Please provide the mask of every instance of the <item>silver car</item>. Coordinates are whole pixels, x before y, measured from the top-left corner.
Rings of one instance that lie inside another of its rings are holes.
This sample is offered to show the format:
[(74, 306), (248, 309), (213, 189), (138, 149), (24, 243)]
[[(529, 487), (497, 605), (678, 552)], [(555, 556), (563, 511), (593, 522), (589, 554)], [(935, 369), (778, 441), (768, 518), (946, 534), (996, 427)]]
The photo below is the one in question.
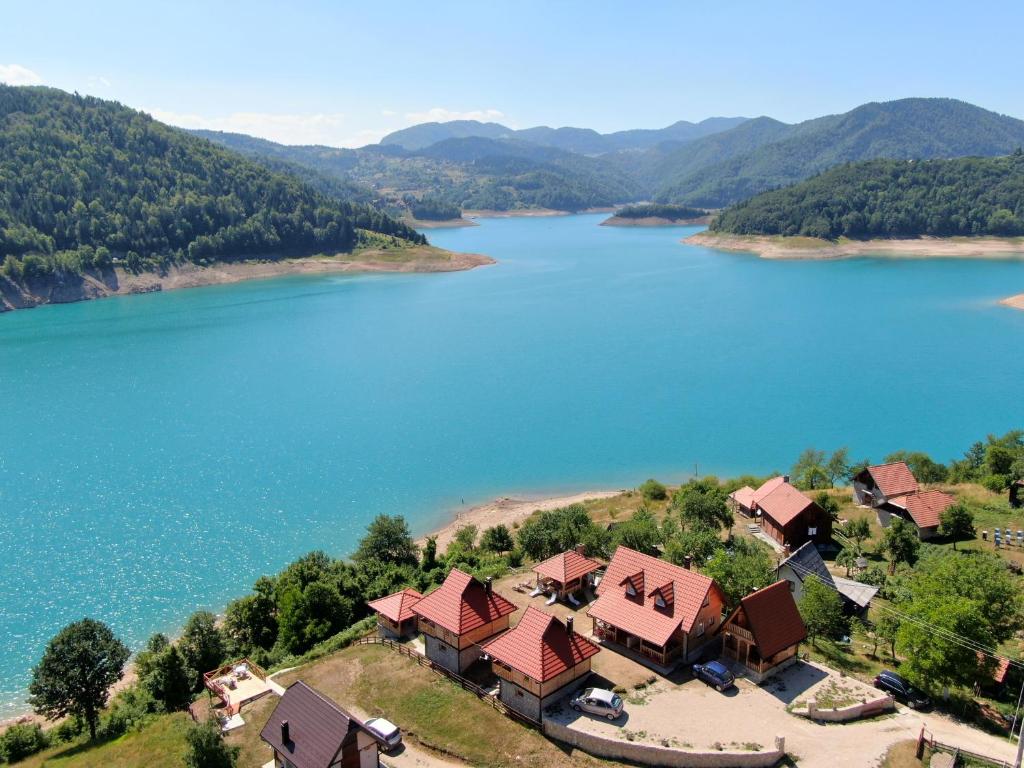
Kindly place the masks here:
[(386, 745), (385, 752), (390, 752), (397, 748), (402, 742), (402, 736), (399, 727), (384, 718), (369, 718), (365, 723), (368, 730), (381, 742)]
[(622, 714), (624, 703), (620, 696), (608, 690), (596, 688), (587, 688), (575, 696), (569, 703), (576, 712), (583, 711), (604, 717), (610, 720), (615, 720)]

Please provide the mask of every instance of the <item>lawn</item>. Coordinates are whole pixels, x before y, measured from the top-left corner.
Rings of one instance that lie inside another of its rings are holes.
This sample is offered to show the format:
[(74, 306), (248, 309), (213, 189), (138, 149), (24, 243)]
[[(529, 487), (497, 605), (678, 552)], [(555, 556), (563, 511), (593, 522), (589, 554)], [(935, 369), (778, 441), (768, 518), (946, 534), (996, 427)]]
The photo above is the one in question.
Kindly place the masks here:
[(149, 768), (181, 768), (185, 752), (185, 734), (191, 721), (186, 713), (156, 717), (138, 732), (131, 732), (117, 739), (96, 745), (79, 742), (54, 747), (17, 764), (23, 768), (108, 768), (112, 766), (145, 766)]
[(914, 739), (895, 743), (889, 750), (884, 757), (880, 768), (920, 768), (929, 764), (930, 758), (930, 750), (926, 750), (924, 761), (918, 760), (916, 754), (917, 743)]

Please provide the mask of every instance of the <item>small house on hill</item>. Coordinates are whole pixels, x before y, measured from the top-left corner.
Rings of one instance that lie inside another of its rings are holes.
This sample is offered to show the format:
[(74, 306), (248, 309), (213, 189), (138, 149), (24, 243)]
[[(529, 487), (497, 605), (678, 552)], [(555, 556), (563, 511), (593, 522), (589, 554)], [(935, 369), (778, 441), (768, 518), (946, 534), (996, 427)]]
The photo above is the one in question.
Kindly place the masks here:
[(579, 603), (573, 598), (573, 594), (591, 586), (593, 575), (602, 565), (598, 562), (585, 556), (579, 548), (558, 554), (536, 565), (533, 570), (537, 575), (537, 588), (559, 599)]
[(757, 682), (795, 662), (799, 644), (807, 638), (807, 631), (786, 581), (779, 581), (743, 598), (723, 626), (723, 657), (740, 662), (746, 669), (748, 676)]
[(274, 755), (272, 765), (276, 768), (377, 768), (379, 764), (378, 742), (362, 722), (348, 713), (332, 701), (303, 682), (299, 680), (288, 687), (261, 732), (260, 738), (270, 746)]
[(941, 513), (957, 502), (953, 496), (937, 490), (915, 492), (890, 498), (887, 502), (876, 509), (880, 524), (884, 527), (888, 527), (893, 516), (901, 517), (914, 526), (920, 539), (927, 540), (936, 535), (940, 525)]
[(403, 638), (412, 636), (416, 634), (418, 626), (417, 616), (412, 609), (424, 596), (412, 588), (408, 588), (368, 603), (368, 607), (377, 614), (378, 629), (382, 637), (391, 638)]
[(816, 503), (788, 482), (784, 480), (775, 485), (771, 491), (757, 499), (755, 503), (756, 512), (760, 514), (760, 525), (765, 533), (774, 540), (793, 551), (809, 541), (818, 546), (830, 545), (832, 533), (832, 517)]
[(853, 480), (854, 499), (860, 506), (881, 507), (892, 498), (918, 492), (919, 485), (915, 477), (905, 462), (894, 462), (886, 464), (869, 466), (857, 474)]
[(484, 651), (492, 660), (492, 669), (500, 681), (499, 698), (512, 709), (536, 721), (540, 721), (543, 709), (566, 693), (576, 682), (591, 673), (591, 658), (601, 650), (594, 643), (574, 631), (573, 618), (569, 617), (564, 625), (559, 619), (534, 607), (529, 607), (514, 628), (485, 644)]
[(838, 592), (843, 599), (844, 611), (851, 615), (861, 613), (869, 604), (878, 591), (877, 587), (832, 575), (829, 571), (819, 552), (812, 542), (807, 542), (780, 563), (776, 571), (776, 578), (787, 582), (794, 599), (798, 604), (803, 595), (806, 579), (811, 575), (816, 576), (822, 583)]
[(602, 642), (618, 645), (636, 653), (642, 660), (663, 667), (694, 660), (719, 629), (725, 597), (722, 591), (713, 580), (701, 574), (619, 545), (615, 552), (605, 574), (596, 590), (598, 597), (588, 610), (593, 622), (593, 635)]
[(744, 486), (729, 494), (729, 499), (734, 511), (738, 512), (747, 517), (752, 517), (754, 514), (754, 503), (756, 491), (749, 486)]
[(411, 609), (418, 617), (419, 630), (424, 637), (427, 658), (459, 675), (482, 655), (481, 645), (509, 627), (509, 616), (518, 609), (512, 602), (493, 591), (490, 580), (485, 583), (458, 569), (453, 569), (440, 587), (417, 602)]

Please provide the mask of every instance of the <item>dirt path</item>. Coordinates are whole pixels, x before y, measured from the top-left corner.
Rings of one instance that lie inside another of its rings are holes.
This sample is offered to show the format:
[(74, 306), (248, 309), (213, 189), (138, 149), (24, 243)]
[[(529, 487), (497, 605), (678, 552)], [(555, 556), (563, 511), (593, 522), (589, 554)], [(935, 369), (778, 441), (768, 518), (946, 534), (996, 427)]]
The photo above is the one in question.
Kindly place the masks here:
[[(403, 739), (403, 746), (393, 754), (381, 754), (381, 765), (396, 768), (467, 768), (465, 763), (450, 760), (437, 756), (421, 747)], [(358, 707), (348, 706), (349, 711), (364, 722), (370, 716)]]

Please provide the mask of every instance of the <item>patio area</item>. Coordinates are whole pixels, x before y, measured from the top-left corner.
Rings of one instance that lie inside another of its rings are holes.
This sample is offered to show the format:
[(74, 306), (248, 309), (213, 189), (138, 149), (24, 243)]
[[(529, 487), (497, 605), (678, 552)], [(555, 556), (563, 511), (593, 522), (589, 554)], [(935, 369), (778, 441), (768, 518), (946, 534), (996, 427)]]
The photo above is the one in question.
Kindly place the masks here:
[(241, 659), (204, 674), (204, 683), (209, 692), (219, 698), (229, 716), (238, 716), (243, 705), (271, 693), (279, 696), (283, 694), (283, 688), (268, 677), (263, 669), (247, 659)]

